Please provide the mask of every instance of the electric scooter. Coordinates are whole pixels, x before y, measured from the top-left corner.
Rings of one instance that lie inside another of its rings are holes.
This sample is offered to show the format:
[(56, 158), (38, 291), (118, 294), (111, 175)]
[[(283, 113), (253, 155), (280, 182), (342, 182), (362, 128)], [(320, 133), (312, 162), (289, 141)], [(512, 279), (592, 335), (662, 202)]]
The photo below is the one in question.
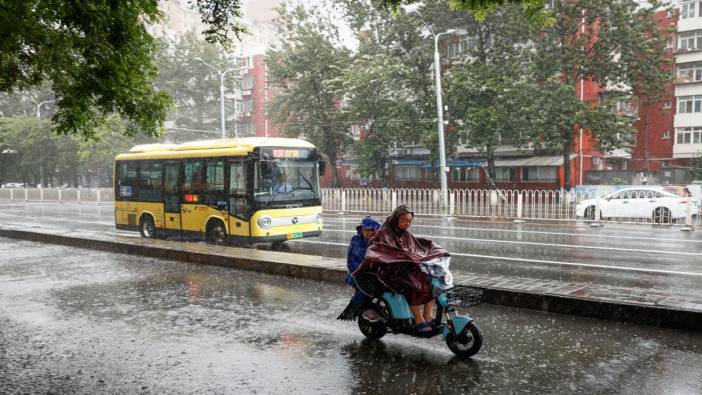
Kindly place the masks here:
[(359, 330), (368, 338), (378, 340), (388, 333), (403, 334), (421, 338), (430, 338), (441, 334), (450, 350), (455, 354), (462, 357), (469, 357), (475, 355), (480, 349), (482, 345), (482, 335), (471, 317), (467, 315), (460, 315), (455, 311), (455, 306), (472, 306), (480, 303), (482, 296), (482, 291), (478, 289), (469, 287), (455, 287), (443, 290), (445, 284), (442, 279), (432, 277), (432, 287), (435, 291), (437, 308), (436, 317), (432, 323), (432, 331), (422, 332), (416, 330), (412, 313), (405, 297), (386, 284), (374, 273), (364, 273), (354, 277), (356, 288), (366, 296), (365, 301), (359, 312), (358, 319)]

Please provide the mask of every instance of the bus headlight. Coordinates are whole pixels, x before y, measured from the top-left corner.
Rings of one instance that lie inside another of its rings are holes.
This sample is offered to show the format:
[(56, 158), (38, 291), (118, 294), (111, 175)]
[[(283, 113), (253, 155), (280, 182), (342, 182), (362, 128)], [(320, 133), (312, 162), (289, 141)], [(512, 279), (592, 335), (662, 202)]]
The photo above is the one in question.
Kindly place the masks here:
[(316, 218), (316, 222), (319, 224), (323, 223), (322, 222), (322, 213), (320, 212), (321, 213), (317, 213)]
[(262, 216), (258, 218), (257, 223), (260, 228), (264, 229), (268, 229), (271, 227), (272, 221), (271, 217), (269, 216)]

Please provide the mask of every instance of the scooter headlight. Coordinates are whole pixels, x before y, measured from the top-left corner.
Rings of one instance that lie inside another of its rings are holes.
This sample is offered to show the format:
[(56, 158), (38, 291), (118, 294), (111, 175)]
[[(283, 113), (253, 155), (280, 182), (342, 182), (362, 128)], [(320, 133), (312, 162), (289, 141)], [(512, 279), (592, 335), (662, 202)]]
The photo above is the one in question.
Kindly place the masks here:
[(269, 216), (262, 216), (258, 218), (257, 223), (260, 228), (264, 229), (268, 229), (271, 227), (272, 221), (271, 217)]

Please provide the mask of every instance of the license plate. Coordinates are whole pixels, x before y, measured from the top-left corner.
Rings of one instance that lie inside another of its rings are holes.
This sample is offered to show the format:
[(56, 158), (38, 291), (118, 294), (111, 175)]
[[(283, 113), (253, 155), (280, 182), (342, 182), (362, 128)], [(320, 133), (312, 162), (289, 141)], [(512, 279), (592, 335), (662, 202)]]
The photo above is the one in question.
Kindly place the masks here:
[(301, 238), (303, 237), (303, 232), (294, 232), (288, 235), (289, 240), (290, 239)]

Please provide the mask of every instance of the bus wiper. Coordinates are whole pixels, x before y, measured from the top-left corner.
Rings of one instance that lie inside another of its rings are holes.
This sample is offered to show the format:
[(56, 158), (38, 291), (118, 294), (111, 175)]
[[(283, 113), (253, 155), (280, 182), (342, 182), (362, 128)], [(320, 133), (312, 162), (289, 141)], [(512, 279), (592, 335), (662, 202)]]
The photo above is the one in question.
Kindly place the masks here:
[(300, 172), (299, 174), (302, 178), (307, 184), (310, 188), (311, 191), (314, 191), (314, 188), (309, 180)]

